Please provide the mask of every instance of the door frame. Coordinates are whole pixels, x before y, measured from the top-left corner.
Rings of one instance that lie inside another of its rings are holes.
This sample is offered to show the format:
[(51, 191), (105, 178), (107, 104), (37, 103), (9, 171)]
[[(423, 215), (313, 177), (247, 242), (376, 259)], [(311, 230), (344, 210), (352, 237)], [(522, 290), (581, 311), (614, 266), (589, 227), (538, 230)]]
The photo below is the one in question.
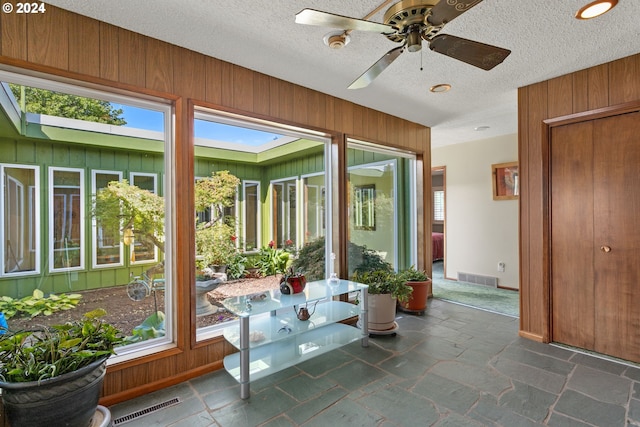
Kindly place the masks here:
[[(430, 216), (431, 226), (431, 231), (433, 231), (434, 218), (433, 201), (433, 193), (434, 189), (433, 182), (433, 178), (434, 172), (442, 171), (442, 189), (444, 193), (443, 201), (444, 217), (442, 222), (443, 242), (443, 275), (446, 279), (446, 261), (447, 263), (446, 249), (447, 245), (446, 242), (447, 230), (446, 232), (447, 224), (446, 218), (447, 216), (447, 201), (446, 178), (446, 165), (440, 166), (433, 166), (431, 169), (431, 194), (432, 200)], [(433, 255), (431, 252), (431, 260), (433, 264)]]

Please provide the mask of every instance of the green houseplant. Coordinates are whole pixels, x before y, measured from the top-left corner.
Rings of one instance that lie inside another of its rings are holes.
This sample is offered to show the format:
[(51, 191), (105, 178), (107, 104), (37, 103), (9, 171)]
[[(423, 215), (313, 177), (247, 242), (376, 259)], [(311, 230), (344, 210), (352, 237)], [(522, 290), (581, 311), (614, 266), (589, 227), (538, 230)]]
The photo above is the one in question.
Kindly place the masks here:
[(412, 288), (406, 284), (402, 278), (390, 269), (380, 269), (368, 271), (355, 272), (351, 280), (368, 285), (368, 329), (373, 333), (380, 332), (384, 333), (394, 331), (398, 328), (395, 322), (395, 317), (397, 301), (404, 302), (408, 300), (412, 292)]
[(411, 267), (399, 273), (399, 278), (414, 290), (411, 295), (406, 301), (399, 301), (400, 308), (404, 311), (412, 313), (423, 314), (427, 305), (427, 300), (431, 292), (431, 288), (432, 282), (425, 271), (416, 269), (415, 266), (411, 266)]
[(122, 343), (123, 339), (118, 329), (99, 318), (106, 313), (101, 308), (84, 315), (82, 320), (54, 326), (15, 332), (5, 330), (0, 341), (0, 385), (5, 412), (10, 425), (22, 425), (34, 427), (56, 425), (87, 427), (96, 412), (103, 379), (106, 369), (106, 360), (114, 351), (114, 347)]

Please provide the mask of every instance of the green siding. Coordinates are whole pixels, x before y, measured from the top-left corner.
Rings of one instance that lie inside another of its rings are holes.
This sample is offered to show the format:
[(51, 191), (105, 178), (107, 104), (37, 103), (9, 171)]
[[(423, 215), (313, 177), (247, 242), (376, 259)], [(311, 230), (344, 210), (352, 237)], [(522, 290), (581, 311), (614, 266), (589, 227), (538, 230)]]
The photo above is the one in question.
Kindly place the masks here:
[[(86, 144), (80, 146), (80, 139), (76, 134), (72, 143), (38, 138), (0, 137), (0, 163), (32, 165), (39, 166), (41, 247), (40, 274), (0, 278), (0, 295), (19, 297), (31, 294), (34, 289), (58, 293), (124, 285), (130, 281), (130, 275), (137, 275), (154, 264), (130, 265), (128, 247), (124, 250), (123, 258), (124, 266), (91, 268), (91, 254), (92, 236), (91, 221), (85, 221), (85, 268), (81, 270), (50, 273), (48, 256), (49, 244), (49, 167), (64, 167), (84, 170), (85, 199), (85, 213), (89, 216), (91, 209), (91, 186), (92, 170), (122, 172), (123, 178), (129, 180), (131, 172), (156, 173), (159, 194), (163, 194), (164, 155), (157, 150), (158, 142), (104, 135), (83, 132)], [(301, 140), (259, 155), (233, 152), (197, 147), (193, 173), (199, 177), (207, 177), (214, 171), (227, 170), (242, 180), (260, 182), (262, 211), (261, 220), (261, 242), (264, 247), (271, 239), (270, 216), (273, 202), (269, 199), (271, 181), (292, 178), (300, 180), (302, 175), (325, 172), (324, 144), (313, 141)], [(404, 160), (400, 159), (398, 166), (400, 231), (407, 225), (409, 201), (404, 192), (409, 173)], [(347, 154), (348, 166), (387, 160), (395, 157), (378, 153), (349, 149)], [(409, 235), (400, 235), (400, 265), (404, 265), (409, 253)], [(240, 191), (236, 212), (240, 215), (244, 201)], [(118, 143), (114, 149), (106, 146), (119, 138), (128, 144)], [(149, 151), (140, 151), (140, 147), (153, 148)], [(56, 134), (52, 131), (46, 135)]]

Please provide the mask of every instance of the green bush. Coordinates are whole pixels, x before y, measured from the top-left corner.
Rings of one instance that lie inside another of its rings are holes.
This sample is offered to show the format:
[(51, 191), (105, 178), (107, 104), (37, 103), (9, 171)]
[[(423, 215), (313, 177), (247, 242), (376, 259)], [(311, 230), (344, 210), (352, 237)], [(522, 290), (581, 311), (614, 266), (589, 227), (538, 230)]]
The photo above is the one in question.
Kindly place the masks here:
[(230, 260), (227, 265), (226, 272), (229, 279), (237, 279), (243, 277), (245, 272), (247, 259), (245, 256), (240, 253), (236, 252)]
[[(324, 279), (326, 275), (325, 270), (325, 237), (320, 237), (304, 245), (300, 250), (297, 258), (293, 261), (292, 266), (297, 270), (303, 270), (308, 281), (320, 280)], [(376, 252), (365, 247), (351, 242), (348, 242), (348, 264), (350, 270), (348, 276), (351, 276), (355, 272), (359, 272), (381, 270), (393, 271), (392, 265), (384, 261)]]
[(260, 250), (257, 266), (261, 275), (264, 276), (269, 276), (277, 274), (283, 274), (286, 270), (290, 255), (287, 251), (270, 247), (265, 247)]
[(222, 223), (217, 223), (210, 226), (206, 224), (198, 224), (196, 231), (196, 250), (198, 255), (201, 256), (204, 266), (219, 265), (228, 265), (233, 258), (237, 251), (235, 244), (234, 228), (228, 224)]

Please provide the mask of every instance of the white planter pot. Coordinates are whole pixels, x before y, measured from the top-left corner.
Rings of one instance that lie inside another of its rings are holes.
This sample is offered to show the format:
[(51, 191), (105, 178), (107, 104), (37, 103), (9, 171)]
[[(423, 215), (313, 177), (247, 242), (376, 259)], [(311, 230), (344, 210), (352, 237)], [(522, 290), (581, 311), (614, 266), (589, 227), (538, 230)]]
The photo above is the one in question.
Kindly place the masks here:
[(396, 303), (396, 299), (391, 297), (391, 294), (368, 294), (368, 329), (374, 331), (384, 331), (394, 329), (395, 325)]

